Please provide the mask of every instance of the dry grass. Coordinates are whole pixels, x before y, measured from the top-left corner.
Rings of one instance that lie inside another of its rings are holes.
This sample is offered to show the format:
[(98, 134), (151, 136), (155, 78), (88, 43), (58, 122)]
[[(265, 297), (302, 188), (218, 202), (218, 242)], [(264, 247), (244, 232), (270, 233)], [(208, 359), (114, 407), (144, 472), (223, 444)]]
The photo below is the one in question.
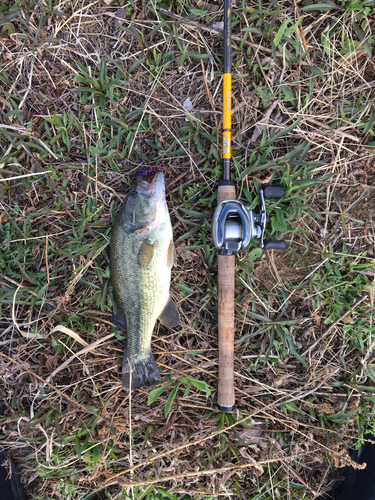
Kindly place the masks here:
[[(374, 241), (374, 205), (373, 110), (374, 65), (371, 54), (374, 13), (372, 4), (364, 1), (362, 9), (350, 10), (348, 4), (329, 11), (303, 10), (302, 2), (285, 2), (280, 6), (236, 3), (234, 7), (233, 80), (234, 171), (239, 195), (253, 204), (262, 179), (283, 183), (288, 194), (275, 205), (269, 233), (279, 232), (289, 244), (286, 252), (263, 254), (253, 248), (238, 255), (236, 293), (236, 412), (228, 416), (215, 410), (217, 378), (216, 253), (211, 244), (210, 226), (220, 165), (222, 38), (213, 24), (222, 21), (222, 7), (199, 2), (164, 4), (152, 2), (31, 2), (2, 7), (0, 77), (0, 208), (0, 374), (0, 439), (18, 458), (28, 494), (33, 499), (217, 498), (264, 499), (313, 498), (330, 490), (339, 475), (337, 468), (351, 462), (346, 448), (358, 445), (372, 421), (375, 368), (373, 363)], [(183, 321), (173, 332), (157, 324), (152, 348), (165, 380), (165, 390), (149, 405), (149, 388), (125, 395), (120, 384), (120, 361), (125, 342), (110, 322), (113, 300), (110, 286), (107, 248), (114, 214), (122, 202), (139, 167), (165, 160), (168, 198), (178, 256), (171, 289)], [(203, 29), (163, 14), (166, 9), (212, 29)], [(194, 109), (185, 110), (188, 97)]]

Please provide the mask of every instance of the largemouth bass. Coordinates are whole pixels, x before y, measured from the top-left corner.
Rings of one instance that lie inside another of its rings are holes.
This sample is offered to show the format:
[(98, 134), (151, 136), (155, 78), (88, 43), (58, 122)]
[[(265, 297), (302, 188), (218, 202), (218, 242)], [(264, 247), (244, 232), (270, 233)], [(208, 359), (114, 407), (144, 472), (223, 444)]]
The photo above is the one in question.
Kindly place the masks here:
[(179, 322), (179, 315), (176, 307), (170, 296), (170, 288), (171, 270), (175, 257), (172, 228), (165, 197), (165, 187), (163, 172), (151, 173), (140, 175), (135, 185), (117, 215), (112, 231), (110, 246), (110, 271), (117, 311), (116, 315), (112, 318), (112, 322), (121, 328), (127, 328), (127, 346), (123, 354), (122, 367), (122, 382), (124, 390), (136, 389), (146, 385), (153, 385), (162, 381), (158, 368), (151, 351), (151, 337), (157, 318), (167, 327), (175, 327)]

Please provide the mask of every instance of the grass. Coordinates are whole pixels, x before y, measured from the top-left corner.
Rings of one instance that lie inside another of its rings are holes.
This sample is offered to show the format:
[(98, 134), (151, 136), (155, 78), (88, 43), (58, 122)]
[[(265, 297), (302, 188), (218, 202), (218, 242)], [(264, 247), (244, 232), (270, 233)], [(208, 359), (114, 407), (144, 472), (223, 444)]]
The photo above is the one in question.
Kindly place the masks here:
[[(257, 3), (238, 2), (233, 5), (233, 174), (238, 196), (254, 208), (258, 203), (257, 191), (265, 181), (285, 186), (286, 196), (281, 200), (265, 200), (272, 215), (267, 237), (287, 240), (287, 251), (264, 254), (254, 246), (236, 256), (236, 335), (235, 348), (236, 412), (226, 415), (215, 409), (217, 382), (217, 352), (216, 253), (211, 241), (211, 217), (216, 204), (216, 187), (221, 175), (222, 38), (215, 25), (224, 18), (221, 6), (207, 3), (136, 1), (32, 1), (0, 4), (0, 374), (0, 443), (13, 450), (30, 499), (211, 499), (220, 497), (252, 500), (312, 498), (329, 491), (340, 476), (341, 467), (350, 462), (346, 449), (361, 446), (366, 430), (373, 430), (375, 379), (373, 310), (374, 302), (374, 110), (372, 101), (374, 1)], [(169, 204), (179, 264), (173, 273), (171, 291), (181, 313), (181, 326), (171, 331), (157, 323), (152, 347), (165, 383), (127, 395), (121, 389), (120, 366), (125, 337), (110, 325), (113, 301), (110, 283), (108, 246), (114, 215), (128, 192), (138, 168), (164, 162)], [(187, 97), (193, 104), (192, 110), (186, 110)]]

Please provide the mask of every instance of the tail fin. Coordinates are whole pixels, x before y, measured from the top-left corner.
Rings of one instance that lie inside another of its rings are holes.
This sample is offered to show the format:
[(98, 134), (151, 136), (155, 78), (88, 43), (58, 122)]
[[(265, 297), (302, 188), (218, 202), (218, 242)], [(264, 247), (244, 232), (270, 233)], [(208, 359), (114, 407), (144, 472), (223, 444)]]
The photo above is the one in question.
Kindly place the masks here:
[(130, 355), (128, 349), (125, 349), (122, 362), (122, 383), (125, 391), (129, 391), (131, 382), (131, 389), (138, 389), (145, 385), (149, 386), (157, 384), (163, 381), (162, 380), (158, 368), (151, 351), (147, 354), (142, 354)]

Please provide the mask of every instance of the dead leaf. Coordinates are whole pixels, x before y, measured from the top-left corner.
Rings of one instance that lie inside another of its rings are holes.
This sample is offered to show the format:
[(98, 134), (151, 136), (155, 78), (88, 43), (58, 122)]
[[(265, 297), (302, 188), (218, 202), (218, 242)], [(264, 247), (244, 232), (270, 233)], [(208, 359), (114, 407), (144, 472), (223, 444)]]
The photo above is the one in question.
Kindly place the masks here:
[(255, 386), (250, 386), (244, 389), (244, 392), (248, 394), (255, 394), (263, 392), (264, 390), (261, 386), (257, 386), (253, 385)]
[(194, 259), (194, 253), (191, 251), (182, 249), (177, 247), (176, 249), (177, 253), (181, 256), (184, 261), (193, 261)]
[(55, 355), (53, 356), (51, 355), (47, 357), (46, 363), (45, 363), (48, 370), (51, 371), (56, 367), (58, 362), (61, 358), (61, 356), (59, 355)]
[(77, 333), (70, 329), (62, 325), (58, 325), (49, 333), (51, 334), (57, 331), (63, 332), (64, 333), (70, 336), (80, 343), (85, 346), (88, 346), (88, 343), (81, 338)]
[(343, 318), (342, 317), (342, 322), (345, 324), (353, 324), (354, 322), (353, 318), (349, 315), (348, 315)]
[(142, 20), (144, 20), (146, 16), (145, 15), (145, 9), (143, 6), (143, 8), (139, 14), (138, 13), (137, 19)]
[(216, 4), (212, 4), (203, 0), (199, 0), (196, 2), (196, 6), (199, 8), (208, 7), (208, 12), (214, 12), (218, 11), (220, 7)]
[(245, 447), (243, 447), (239, 449), (240, 452), (243, 457), (248, 459), (254, 466), (258, 473), (256, 472), (254, 473), (258, 476), (264, 473), (264, 471), (263, 467), (259, 465), (256, 461), (247, 451)]
[(368, 291), (370, 295), (370, 300), (372, 305), (374, 303), (375, 291), (375, 277), (372, 283), (372, 284), (364, 286), (364, 290)]
[(114, 334), (112, 333), (96, 341), (89, 345), (88, 345), (75, 354), (68, 359), (61, 365), (57, 368), (48, 376), (47, 381), (48, 382), (60, 371), (67, 367), (70, 363), (72, 361), (77, 357), (85, 353), (93, 350), (99, 345), (103, 343), (109, 339), (114, 337)]
[(250, 142), (255, 142), (263, 132), (264, 128), (269, 122), (272, 113), (275, 108), (278, 104), (278, 100), (276, 100), (270, 105), (264, 114), (262, 118), (258, 124), (256, 126), (252, 136), (250, 140)]
[(262, 184), (266, 184), (270, 182), (273, 176), (273, 172), (269, 169), (267, 169), (268, 173), (265, 178), (258, 178), (260, 177), (254, 175), (253, 178), (254, 179), (257, 181)]
[(123, 21), (126, 17), (126, 9), (127, 8), (123, 7), (117, 11), (115, 15), (116, 19), (115, 23), (117, 28), (119, 25), (123, 23)]
[(136, 420), (139, 420), (148, 424), (156, 423), (154, 419), (151, 419), (143, 415), (138, 414), (133, 417), (135, 421)]
[(247, 445), (254, 444), (258, 445), (260, 449), (266, 449), (268, 441), (268, 437), (267, 436), (263, 431), (254, 429), (248, 429), (242, 432), (238, 432), (243, 442)]
[(277, 386), (275, 387), (284, 387), (286, 386), (288, 381), (292, 379), (292, 380), (296, 380), (295, 379), (291, 374), (283, 374), (276, 378), (275, 379), (273, 383)]

